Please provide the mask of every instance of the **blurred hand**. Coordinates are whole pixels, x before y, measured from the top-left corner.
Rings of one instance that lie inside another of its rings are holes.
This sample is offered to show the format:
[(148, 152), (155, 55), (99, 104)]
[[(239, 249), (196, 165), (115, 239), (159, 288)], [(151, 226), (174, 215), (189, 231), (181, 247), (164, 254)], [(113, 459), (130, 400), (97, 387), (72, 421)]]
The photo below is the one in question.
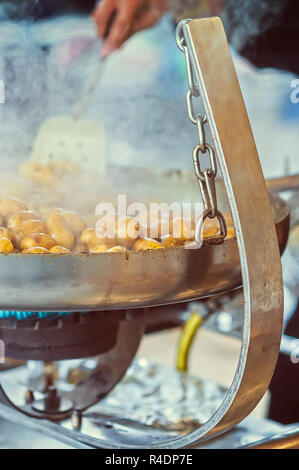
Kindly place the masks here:
[(93, 12), (93, 18), (96, 25), (99, 37), (105, 40), (101, 52), (103, 56), (107, 56), (112, 52), (117, 49), (131, 36), (135, 33), (144, 29), (154, 26), (168, 9), (170, 4), (170, 0), (102, 0)]

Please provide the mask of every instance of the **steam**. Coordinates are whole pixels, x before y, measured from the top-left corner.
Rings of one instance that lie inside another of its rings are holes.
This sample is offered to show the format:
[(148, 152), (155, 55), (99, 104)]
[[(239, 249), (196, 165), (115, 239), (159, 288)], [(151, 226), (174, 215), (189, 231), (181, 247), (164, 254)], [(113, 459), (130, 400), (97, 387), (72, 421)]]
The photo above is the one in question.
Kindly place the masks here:
[[(196, 141), (196, 132), (187, 119), (185, 96), (187, 85), (177, 71), (178, 56), (183, 61), (175, 45), (173, 26), (169, 18), (165, 18), (159, 26), (132, 39), (122, 51), (116, 53), (109, 61), (85, 117), (102, 122), (108, 137), (107, 157), (109, 162), (125, 165), (192, 169), (191, 153)], [(41, 124), (46, 118), (57, 115), (69, 115), (85, 85), (88, 75), (92, 74), (99, 57), (100, 44), (97, 39), (92, 20), (88, 16), (68, 15), (34, 22), (30, 16), (30, 10), (26, 10), (26, 21), (14, 21), (7, 19), (14, 16), (14, 8), (20, 7), (20, 2), (15, 2), (15, 6), (1, 5), (0, 17), (4, 18), (0, 23), (0, 77), (5, 83), (5, 104), (0, 106), (0, 147), (2, 166), (6, 158), (9, 167), (17, 167), (29, 157), (32, 143)], [(68, 64), (67, 56), (76, 55), (76, 51), (89, 43), (93, 45), (89, 53)], [(22, 2), (21, 9), (28, 4), (37, 2)], [(185, 74), (185, 66), (182, 62), (182, 68)]]
[(230, 42), (237, 51), (239, 51), (256, 36), (266, 31), (276, 22), (279, 15), (283, 10), (286, 4), (286, 0), (232, 0), (228, 0), (222, 16), (227, 35), (228, 35)]
[[(106, 153), (108, 164), (113, 170), (113, 164), (120, 166), (149, 167), (156, 169), (181, 169), (193, 171), (192, 152), (197, 142), (196, 128), (190, 122), (187, 115), (186, 99), (187, 83), (184, 58), (176, 47), (172, 22), (168, 17), (156, 28), (130, 40), (124, 49), (114, 54), (105, 65), (105, 70), (85, 117), (101, 122), (106, 131), (108, 144)], [(6, 84), (6, 101), (0, 108), (0, 148), (2, 169), (17, 171), (18, 167), (30, 157), (33, 142), (40, 127), (46, 118), (62, 115), (69, 115), (83, 90), (87, 79), (93, 73), (99, 60), (100, 45), (97, 39), (92, 20), (85, 16), (70, 15), (34, 22), (28, 13), (25, 21), (7, 20), (0, 22), (0, 77)], [(35, 192), (51, 199), (51, 204), (67, 209), (76, 210), (81, 214), (93, 215), (97, 204), (101, 202), (113, 202), (116, 194), (127, 194), (135, 201), (153, 201), (188, 202), (193, 200), (193, 187), (180, 189), (180, 175), (164, 179), (141, 170), (127, 172), (116, 169), (112, 187), (96, 175), (80, 174), (61, 179), (49, 189), (45, 185), (44, 192), (39, 189)], [(1, 196), (7, 195), (21, 198), (19, 181), (12, 181), (17, 194), (6, 194), (7, 178), (2, 170), (0, 185)], [(89, 54), (79, 55), (87, 46), (91, 46)], [(196, 197), (201, 198), (194, 177)], [(29, 184), (31, 192), (35, 190), (34, 185)], [(181, 68), (182, 74), (176, 73)]]

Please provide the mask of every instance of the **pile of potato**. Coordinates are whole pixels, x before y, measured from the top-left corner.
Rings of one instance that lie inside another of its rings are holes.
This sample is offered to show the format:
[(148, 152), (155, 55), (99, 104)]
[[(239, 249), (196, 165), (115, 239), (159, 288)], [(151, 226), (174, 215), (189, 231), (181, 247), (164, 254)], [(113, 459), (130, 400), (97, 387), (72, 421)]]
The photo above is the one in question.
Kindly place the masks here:
[[(81, 196), (90, 190), (90, 180), (84, 180), (84, 176), (73, 178), (78, 169), (70, 163), (59, 162), (45, 167), (33, 162), (28, 162), (20, 168), (21, 176), (8, 183), (1, 183), (0, 202), (0, 253), (49, 254), (69, 254), (114, 252), (132, 250), (137, 251), (181, 246), (186, 242), (194, 240), (194, 224), (189, 226), (183, 218), (176, 218), (166, 222), (161, 215), (156, 224), (154, 238), (150, 238), (153, 228), (146, 224), (142, 225), (129, 217), (116, 219), (115, 231), (112, 238), (108, 238), (104, 230), (96, 228), (98, 219), (93, 213), (96, 203), (106, 197), (113, 199), (112, 191), (108, 191), (104, 184), (101, 186), (102, 194), (95, 192), (90, 198)], [(204, 237), (211, 236), (218, 234), (218, 222), (208, 219), (204, 227)], [(235, 236), (231, 224), (228, 231), (229, 236)], [(71, 206), (80, 207), (80, 211), (71, 210)], [(181, 233), (180, 237), (175, 237), (174, 233)], [(106, 215), (108, 224), (110, 217)]]

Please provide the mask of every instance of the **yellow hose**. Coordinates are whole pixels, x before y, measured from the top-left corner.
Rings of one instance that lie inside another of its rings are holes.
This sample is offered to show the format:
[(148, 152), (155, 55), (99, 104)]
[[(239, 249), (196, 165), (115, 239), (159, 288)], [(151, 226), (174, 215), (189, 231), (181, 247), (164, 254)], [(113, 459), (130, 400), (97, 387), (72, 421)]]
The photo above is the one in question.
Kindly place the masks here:
[(190, 317), (186, 323), (185, 322), (184, 328), (179, 340), (177, 356), (176, 365), (177, 370), (182, 372), (186, 372), (188, 368), (188, 362), (189, 352), (193, 342), (194, 337), (198, 329), (202, 326), (204, 319), (198, 312), (194, 312)]

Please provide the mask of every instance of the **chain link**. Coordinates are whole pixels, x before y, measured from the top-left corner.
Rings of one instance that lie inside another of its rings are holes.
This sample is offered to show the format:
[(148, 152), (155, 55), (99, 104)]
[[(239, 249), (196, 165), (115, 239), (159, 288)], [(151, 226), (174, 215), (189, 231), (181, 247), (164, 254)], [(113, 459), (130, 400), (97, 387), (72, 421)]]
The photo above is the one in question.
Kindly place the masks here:
[(184, 44), (183, 49), (183, 51), (185, 54), (188, 83), (190, 92), (194, 97), (199, 97), (200, 94), (199, 91), (198, 85), (196, 84), (194, 75), (191, 63), (190, 56), (188, 48)]
[[(203, 153), (202, 146), (199, 144), (194, 148), (193, 153), (193, 161), (195, 173), (198, 179), (202, 181), (206, 180), (205, 179), (205, 172), (207, 172), (209, 176), (215, 178), (217, 175), (217, 168), (214, 148), (209, 144), (205, 143), (205, 150)], [(209, 153), (210, 167), (206, 169), (203, 171), (201, 170), (200, 161), (200, 154), (202, 154), (206, 152), (207, 149)]]
[(177, 45), (181, 52), (184, 52), (184, 48), (186, 45), (184, 36), (183, 32), (183, 28), (185, 24), (188, 24), (191, 20), (190, 18), (186, 18), (186, 19), (181, 20), (178, 24), (176, 28), (175, 36)]
[[(176, 40), (178, 47), (185, 55), (188, 83), (189, 89), (186, 96), (188, 115), (191, 123), (197, 126), (199, 142), (193, 150), (193, 162), (195, 174), (198, 180), (203, 200), (204, 208), (203, 221), (207, 218), (217, 218), (219, 222), (221, 234), (219, 238), (221, 241), (226, 237), (227, 231), (226, 223), (222, 213), (218, 210), (217, 203), (215, 179), (217, 174), (217, 167), (215, 151), (214, 147), (206, 142), (206, 137), (205, 126), (208, 122), (207, 117), (195, 113), (193, 99), (200, 98), (200, 90), (195, 78), (195, 74), (193, 69), (189, 50), (184, 35), (184, 27), (191, 19), (184, 19), (178, 23), (176, 30)], [(206, 153), (207, 151), (209, 155), (209, 167), (202, 171), (200, 160), (201, 155)]]

